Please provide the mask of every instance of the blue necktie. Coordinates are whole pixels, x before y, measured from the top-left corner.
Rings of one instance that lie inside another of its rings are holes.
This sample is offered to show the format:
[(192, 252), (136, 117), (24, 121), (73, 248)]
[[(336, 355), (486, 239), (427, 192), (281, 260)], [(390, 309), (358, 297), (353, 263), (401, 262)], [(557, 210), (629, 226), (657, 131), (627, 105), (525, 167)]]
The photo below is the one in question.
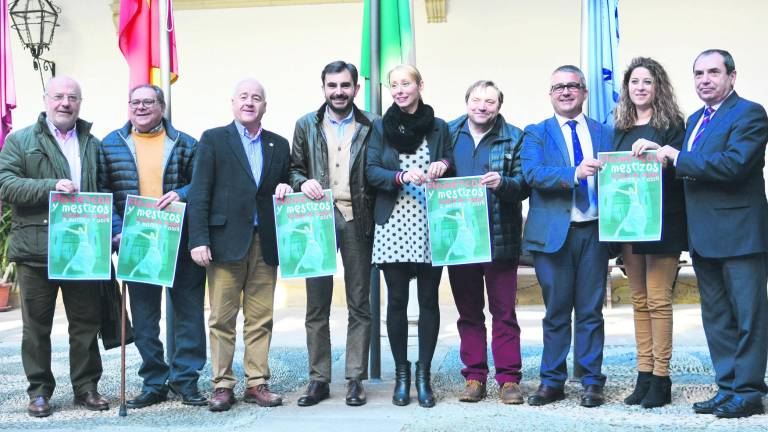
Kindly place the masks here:
[[(588, 183), (587, 179), (579, 179), (579, 185), (575, 190), (575, 205), (582, 213), (586, 213), (590, 206), (588, 187)], [(577, 168), (583, 159), (583, 155), (579, 138), (576, 131), (577, 122), (575, 120), (571, 120), (566, 123), (571, 128), (571, 134), (574, 159), (574, 166)]]
[(698, 130), (691, 145), (691, 150), (694, 150), (699, 139), (700, 139), (709, 123), (712, 115), (715, 111), (710, 107), (706, 107), (705, 109), (703, 118)]

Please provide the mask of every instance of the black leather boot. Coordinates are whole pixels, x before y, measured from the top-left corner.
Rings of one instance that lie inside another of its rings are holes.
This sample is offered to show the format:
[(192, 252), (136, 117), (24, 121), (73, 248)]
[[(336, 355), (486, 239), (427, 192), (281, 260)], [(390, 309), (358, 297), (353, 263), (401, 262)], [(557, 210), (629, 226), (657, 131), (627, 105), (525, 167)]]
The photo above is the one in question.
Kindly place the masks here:
[(643, 408), (652, 408), (659, 407), (671, 403), (671, 380), (669, 376), (660, 376), (652, 375), (650, 383), (650, 387), (644, 398), (642, 399), (641, 404)]
[(404, 406), (410, 403), (411, 366), (410, 361), (405, 363), (396, 365), (395, 374), (395, 386), (392, 399), (392, 404), (399, 406)]
[(420, 361), (416, 363), (415, 382), (419, 404), (422, 407), (429, 408), (435, 406), (435, 400), (430, 380), (431, 380), (430, 368), (429, 365), (423, 366)]
[(650, 386), (652, 376), (652, 372), (638, 372), (636, 383), (633, 393), (624, 399), (624, 403), (628, 405), (636, 405), (640, 404), (648, 391)]

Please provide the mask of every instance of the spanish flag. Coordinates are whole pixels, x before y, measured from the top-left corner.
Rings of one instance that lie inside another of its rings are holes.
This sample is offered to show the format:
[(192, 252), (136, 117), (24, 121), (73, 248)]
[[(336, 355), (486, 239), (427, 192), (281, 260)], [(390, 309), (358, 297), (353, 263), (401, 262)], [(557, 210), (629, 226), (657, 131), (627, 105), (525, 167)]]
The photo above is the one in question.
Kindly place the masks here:
[(128, 64), (130, 71), (129, 85), (131, 89), (139, 85), (146, 84), (161, 85), (160, 68), (160, 29), (158, 24), (160, 19), (159, 1), (164, 1), (168, 3), (168, 15), (165, 28), (169, 32), (171, 84), (177, 80), (178, 74), (172, 3), (172, 0), (120, 0), (119, 46)]

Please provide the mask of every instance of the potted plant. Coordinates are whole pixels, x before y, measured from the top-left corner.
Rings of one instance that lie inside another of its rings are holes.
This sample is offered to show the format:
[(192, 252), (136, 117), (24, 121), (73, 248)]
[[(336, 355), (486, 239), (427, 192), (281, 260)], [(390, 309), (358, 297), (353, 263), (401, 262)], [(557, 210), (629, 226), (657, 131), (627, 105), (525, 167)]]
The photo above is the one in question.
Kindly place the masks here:
[(0, 313), (12, 309), (10, 304), (11, 292), (14, 285), (14, 265), (8, 261), (7, 252), (9, 244), (9, 240), (11, 227), (11, 207), (2, 202), (0, 209), (0, 273), (2, 277), (0, 280)]

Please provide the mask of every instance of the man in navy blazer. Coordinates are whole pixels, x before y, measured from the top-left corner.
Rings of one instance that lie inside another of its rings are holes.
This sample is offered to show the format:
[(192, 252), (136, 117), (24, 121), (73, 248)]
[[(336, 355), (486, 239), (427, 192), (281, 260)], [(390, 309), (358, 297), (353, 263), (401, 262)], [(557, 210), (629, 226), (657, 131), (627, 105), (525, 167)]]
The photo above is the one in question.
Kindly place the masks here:
[(762, 398), (768, 390), (764, 381), (768, 351), (768, 301), (766, 296), (768, 244), (768, 210), (763, 172), (766, 143), (768, 139), (768, 118), (763, 106), (742, 98), (733, 90), (736, 77), (735, 63), (731, 55), (725, 50), (706, 50), (696, 58), (693, 69), (696, 91), (705, 106), (689, 117), (683, 151), (679, 151), (667, 145), (656, 152), (659, 159), (675, 164), (677, 176), (684, 179), (690, 249), (700, 292), (703, 323), (716, 376), (718, 392), (712, 399), (693, 404), (696, 413), (712, 413), (719, 417), (734, 418), (764, 413)]
[(245, 352), (243, 367), (246, 379), (244, 401), (265, 406), (275, 406), (283, 403), (279, 396), (269, 391), (267, 381), (270, 377), (268, 354), (272, 334), (273, 300), (278, 262), (272, 192), (288, 193), (293, 190), (287, 185), (290, 157), (289, 144), (285, 138), (263, 129), (261, 120), (266, 110), (266, 101), (264, 87), (257, 80), (247, 79), (237, 84), (232, 100), (234, 123), (205, 131), (199, 141), (189, 199), (190, 238), (189, 245), (192, 258), (197, 264), (207, 268), (209, 300), (211, 309), (209, 321), (213, 391), (209, 404), (210, 411), (227, 411), (235, 401), (233, 390), (237, 382), (232, 370), (236, 331), (236, 322), (242, 298), (244, 320), (243, 337)]
[(555, 70), (551, 78), (550, 97), (555, 113), (553, 117), (526, 128), (521, 156), (523, 173), (531, 188), (530, 207), (524, 232), (523, 247), (532, 253), (538, 281), (541, 287), (546, 309), (543, 321), (544, 345), (540, 369), (541, 383), (536, 393), (529, 397), (529, 405), (542, 405), (564, 399), (564, 385), (568, 375), (566, 361), (571, 341), (571, 314), (575, 311), (574, 357), (584, 371), (581, 381), (584, 388), (580, 405), (594, 408), (604, 402), (603, 388), (606, 378), (601, 372), (604, 338), (604, 323), (602, 314), (608, 259), (607, 247), (598, 240), (596, 175), (601, 165), (596, 156), (598, 151), (609, 151), (612, 141), (612, 129), (586, 117), (581, 110), (587, 95), (584, 74), (576, 66), (566, 65)]

